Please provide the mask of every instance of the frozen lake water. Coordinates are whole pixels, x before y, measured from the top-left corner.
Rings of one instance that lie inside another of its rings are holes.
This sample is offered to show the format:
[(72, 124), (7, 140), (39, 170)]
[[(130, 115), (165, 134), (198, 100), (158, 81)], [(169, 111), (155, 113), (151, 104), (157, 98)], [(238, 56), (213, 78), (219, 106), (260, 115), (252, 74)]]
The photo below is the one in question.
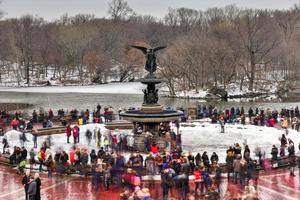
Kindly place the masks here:
[[(142, 91), (143, 85), (139, 83), (110, 83), (112, 84), (87, 86), (48, 87), (16, 88), (0, 88), (0, 102), (18, 102), (34, 104), (25, 111), (31, 112), (34, 109), (44, 108), (46, 111), (50, 108), (56, 111), (61, 108), (68, 110), (75, 108), (81, 110), (85, 109), (94, 110), (99, 102), (102, 106), (111, 105), (116, 109), (121, 108), (140, 107), (143, 99), (143, 95)], [(226, 125), (226, 133), (221, 134), (219, 125), (206, 123), (195, 123), (182, 128), (182, 133), (183, 147), (185, 151), (191, 151), (195, 153), (206, 151), (210, 154), (214, 151), (220, 156), (220, 161), (224, 163), (226, 149), (231, 145), (238, 143), (243, 146), (243, 143), (247, 143), (250, 147), (253, 155), (254, 149), (259, 146), (266, 151), (266, 156), (270, 158), (270, 151), (273, 144), (279, 145), (279, 137), (284, 131), (273, 128), (235, 125)], [(269, 108), (273, 109), (288, 108), (293, 108), (300, 103), (246, 103), (229, 102), (225, 103), (212, 103), (221, 109), (233, 107), (242, 106), (246, 109), (249, 107), (258, 107), (264, 109)], [(160, 98), (160, 105), (175, 107), (186, 107), (197, 104), (197, 100), (180, 99)], [(55, 135), (55, 148), (62, 146), (69, 149), (73, 144), (66, 144), (66, 137), (63, 133), (62, 135)], [(296, 148), (300, 140), (300, 133), (291, 131), (289, 136), (294, 140)], [(84, 131), (81, 135), (81, 141), (85, 142)], [(88, 127), (83, 127), (82, 131), (86, 130)], [(40, 143), (45, 138), (40, 138), (39, 141)], [(92, 143), (89, 148), (95, 148)], [(33, 146), (28, 142), (29, 147)], [(28, 137), (31, 141), (31, 136)]]
[[(94, 110), (98, 102), (103, 106), (110, 105), (116, 109), (121, 108), (140, 107), (143, 100), (143, 94), (142, 90), (145, 86), (140, 83), (134, 82), (132, 83), (113, 83), (101, 85), (83, 86), (61, 86), (39, 87), (8, 88), (0, 88), (0, 102), (12, 102), (33, 104), (34, 105), (26, 110), (30, 112), (34, 109), (38, 109), (41, 107), (47, 110), (50, 108), (57, 110), (62, 108), (66, 110), (70, 110), (74, 108)], [(224, 103), (211, 103), (222, 109), (229, 108), (233, 106), (244, 106), (244, 108), (252, 107), (269, 108), (291, 108), (300, 104), (300, 102), (296, 103), (255, 103), (247, 102), (243, 103), (237, 102), (228, 102)], [(162, 98), (161, 96), (160, 101), (160, 105), (169, 106), (174, 108), (179, 107), (187, 107), (191, 105), (197, 105), (197, 100)]]

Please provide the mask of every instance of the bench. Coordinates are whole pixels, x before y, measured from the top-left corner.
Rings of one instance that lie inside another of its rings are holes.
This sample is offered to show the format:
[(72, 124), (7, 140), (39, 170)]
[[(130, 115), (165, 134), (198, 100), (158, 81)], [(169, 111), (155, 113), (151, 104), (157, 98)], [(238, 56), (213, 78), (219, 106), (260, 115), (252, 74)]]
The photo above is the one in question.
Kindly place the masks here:
[(33, 134), (37, 134), (37, 136), (51, 135), (56, 134), (61, 134), (65, 133), (65, 129), (67, 129), (63, 126), (60, 126), (56, 127), (46, 128), (36, 129), (32, 131)]

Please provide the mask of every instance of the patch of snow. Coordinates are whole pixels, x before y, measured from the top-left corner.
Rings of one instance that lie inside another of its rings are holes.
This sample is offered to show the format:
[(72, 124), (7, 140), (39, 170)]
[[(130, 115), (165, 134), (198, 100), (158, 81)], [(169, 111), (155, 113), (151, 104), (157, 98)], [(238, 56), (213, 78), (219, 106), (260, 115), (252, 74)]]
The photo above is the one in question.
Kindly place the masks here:
[(176, 93), (177, 98), (178, 97), (189, 98), (205, 98), (208, 92), (205, 90), (198, 90), (198, 93), (196, 93), (196, 90), (191, 90), (189, 91), (180, 91)]
[[(280, 148), (280, 141), (279, 139), (284, 132), (283, 130), (275, 128), (250, 125), (230, 124), (225, 124), (225, 133), (220, 133), (220, 129), (221, 129), (219, 124), (213, 124), (206, 122), (203, 123), (197, 122), (194, 123), (189, 123), (182, 125), (188, 125), (187, 127), (181, 126), (183, 147), (184, 151), (191, 151), (195, 153), (202, 153), (206, 150), (210, 156), (214, 151), (218, 154), (220, 162), (224, 163), (226, 156), (226, 151), (229, 146), (233, 146), (235, 142), (243, 146), (247, 144), (250, 148), (252, 157), (256, 157), (254, 152), (257, 147), (259, 147), (266, 153), (266, 157), (270, 159), (271, 155), (270, 153), (273, 144)], [(294, 141), (296, 149), (300, 141), (300, 133), (294, 130), (289, 130), (288, 138), (290, 138)]]
[(39, 93), (97, 93), (118, 94), (142, 94), (142, 89), (146, 88), (145, 87), (145, 86), (138, 82), (126, 82), (122, 83), (112, 83), (100, 85), (80, 86), (56, 86), (34, 87), (26, 87), (12, 88), (0, 87), (0, 91), (11, 92), (18, 92)]

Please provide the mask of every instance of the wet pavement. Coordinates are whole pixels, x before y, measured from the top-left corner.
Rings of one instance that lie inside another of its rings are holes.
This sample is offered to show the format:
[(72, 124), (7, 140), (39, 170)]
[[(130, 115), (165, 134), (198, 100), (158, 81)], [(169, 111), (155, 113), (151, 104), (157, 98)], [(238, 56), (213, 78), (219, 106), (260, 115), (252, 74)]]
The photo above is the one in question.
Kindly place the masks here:
[[(98, 200), (118, 200), (121, 190), (122, 189), (116, 186), (112, 186), (109, 191), (106, 191), (102, 188), (97, 192), (92, 189), (91, 179), (77, 176), (65, 176), (61, 177), (55, 176), (51, 179), (46, 178), (46, 174), (42, 174), (41, 177), (42, 182), (41, 191), (42, 199), (45, 200)], [(296, 200), (300, 199), (300, 189), (299, 174), (297, 170), (297, 177), (290, 177), (288, 169), (283, 170), (278, 170), (265, 173), (261, 173), (258, 184), (258, 194), (260, 199), (265, 200)], [(25, 199), (23, 187), (21, 183), (22, 176), (16, 174), (16, 171), (4, 166), (0, 166), (0, 200), (20, 200)], [(232, 199), (232, 197), (238, 197), (243, 195), (243, 191), (241, 187), (232, 183), (228, 183), (227, 179), (224, 178), (220, 187), (222, 199)], [(160, 185), (157, 181), (156, 183), (143, 182), (142, 185), (150, 188), (151, 195), (154, 200), (160, 200), (162, 192)], [(172, 199), (177, 199), (177, 192), (174, 188), (171, 193)], [(195, 188), (192, 182), (190, 182), (191, 188)]]

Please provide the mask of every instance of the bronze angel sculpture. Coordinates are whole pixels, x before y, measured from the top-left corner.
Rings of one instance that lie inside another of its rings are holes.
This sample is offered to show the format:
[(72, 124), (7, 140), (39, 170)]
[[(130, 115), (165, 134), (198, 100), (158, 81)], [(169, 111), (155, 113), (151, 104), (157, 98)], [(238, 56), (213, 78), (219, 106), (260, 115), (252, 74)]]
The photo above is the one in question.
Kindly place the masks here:
[(156, 70), (157, 66), (156, 61), (156, 52), (162, 49), (166, 48), (166, 46), (164, 46), (153, 48), (148, 48), (140, 46), (131, 45), (131, 47), (141, 50), (144, 54), (146, 59), (145, 69), (150, 73), (150, 76), (153, 76), (153, 74)]

